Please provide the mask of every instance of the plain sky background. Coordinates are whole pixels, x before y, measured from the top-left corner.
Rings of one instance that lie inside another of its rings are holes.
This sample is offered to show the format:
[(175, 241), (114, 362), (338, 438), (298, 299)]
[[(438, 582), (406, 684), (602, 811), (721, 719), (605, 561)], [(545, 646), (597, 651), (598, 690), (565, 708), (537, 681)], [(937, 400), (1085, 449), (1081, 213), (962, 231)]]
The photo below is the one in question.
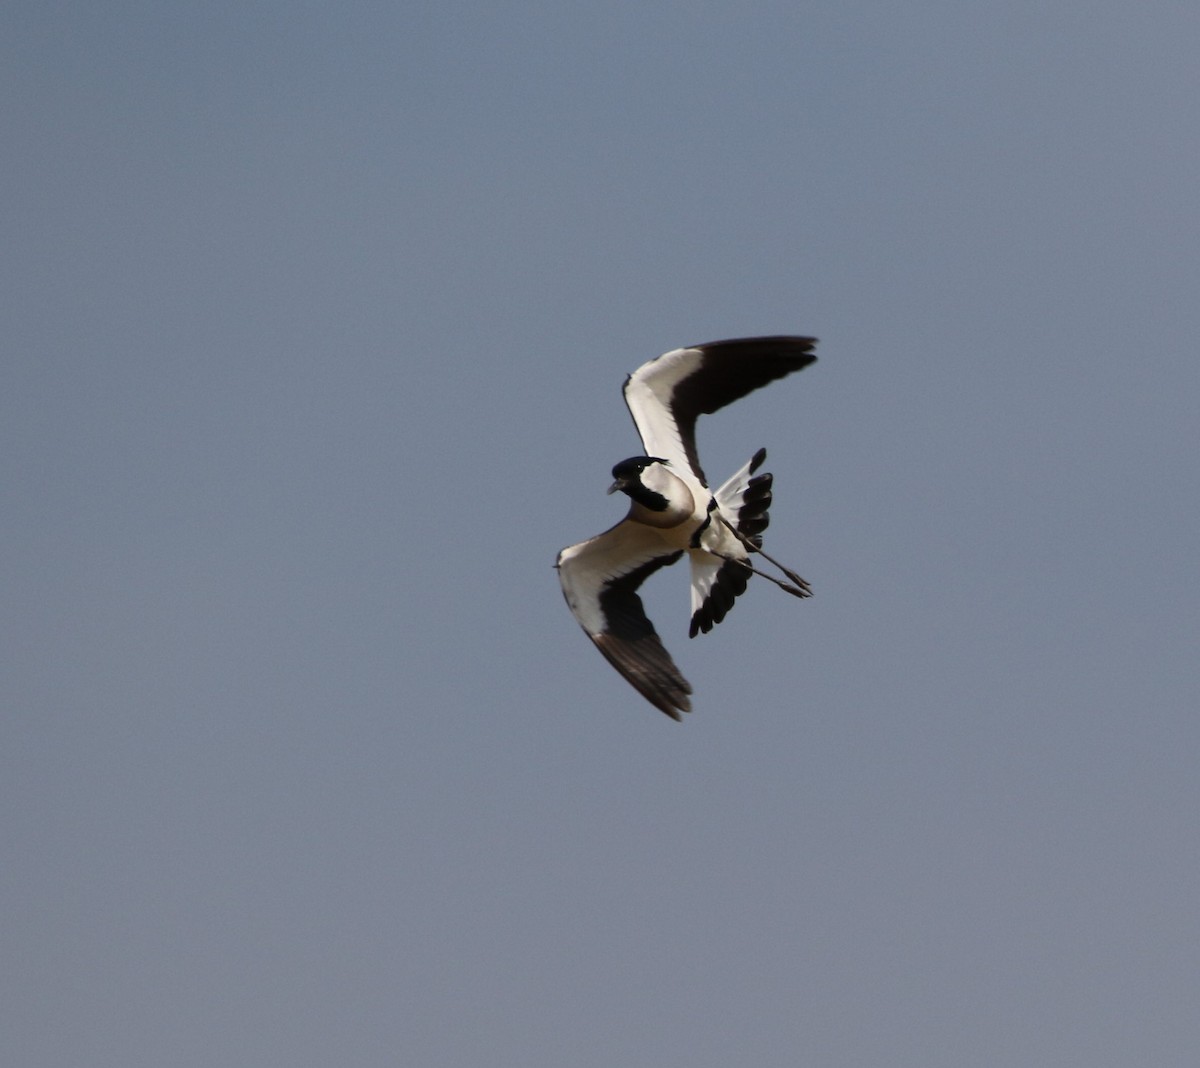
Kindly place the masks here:
[[(1200, 6), (1182, 2), (342, 2), (87, 3), (11, 2), (0, 17), (2, 629), (0, 1062), (18, 1068), (525, 1067), (1195, 1066), (1200, 1034)], [(757, 582), (714, 634), (688, 642), (686, 573), (668, 569), (646, 587), (651, 616), (696, 691), (694, 713), (678, 726), (643, 701), (597, 654), (567, 612), (551, 565), (558, 550), (615, 522), (624, 502), (604, 495), (611, 465), (639, 449), (618, 389), (637, 364), (677, 345), (764, 332), (820, 336), (818, 364), (699, 424), (704, 466), (721, 478), (765, 444), (777, 486), (768, 546), (814, 584), (804, 604)]]

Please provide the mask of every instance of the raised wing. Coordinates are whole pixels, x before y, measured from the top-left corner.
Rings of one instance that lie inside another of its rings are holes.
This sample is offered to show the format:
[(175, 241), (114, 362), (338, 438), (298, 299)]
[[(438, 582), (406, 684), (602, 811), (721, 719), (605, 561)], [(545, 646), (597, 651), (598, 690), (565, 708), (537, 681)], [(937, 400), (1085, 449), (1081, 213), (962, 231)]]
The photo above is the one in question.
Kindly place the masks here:
[(689, 698), (692, 689), (671, 658), (646, 615), (637, 590), (649, 575), (679, 559), (683, 551), (667, 549), (656, 530), (626, 519), (601, 535), (562, 550), (556, 563), (566, 601), (585, 632), (614, 667), (650, 702), (677, 721), (691, 708)]
[(688, 467), (704, 485), (708, 485), (696, 452), (695, 423), (699, 415), (712, 413), (771, 382), (815, 362), (815, 338), (776, 336), (721, 341), (672, 350), (643, 365), (626, 379), (623, 393), (647, 455), (663, 457), (679, 468)]

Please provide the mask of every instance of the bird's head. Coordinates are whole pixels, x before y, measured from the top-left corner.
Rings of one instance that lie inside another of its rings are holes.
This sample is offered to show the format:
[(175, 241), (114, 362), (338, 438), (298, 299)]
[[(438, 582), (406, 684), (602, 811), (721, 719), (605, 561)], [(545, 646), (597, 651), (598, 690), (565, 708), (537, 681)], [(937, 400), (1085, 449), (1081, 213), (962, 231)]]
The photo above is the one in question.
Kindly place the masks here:
[(672, 471), (669, 461), (660, 457), (636, 456), (622, 461), (613, 467), (614, 482), (608, 489), (609, 494), (620, 490), (632, 499), (631, 517), (653, 526), (670, 527), (683, 521), (693, 513), (694, 501), (688, 486)]
[(612, 470), (614, 481), (607, 490), (609, 494), (620, 491), (636, 499), (638, 491), (644, 489), (652, 489), (654, 484), (661, 481), (659, 474), (652, 469), (662, 465), (664, 472), (670, 461), (661, 458), (648, 456), (636, 456), (624, 460), (615, 465)]

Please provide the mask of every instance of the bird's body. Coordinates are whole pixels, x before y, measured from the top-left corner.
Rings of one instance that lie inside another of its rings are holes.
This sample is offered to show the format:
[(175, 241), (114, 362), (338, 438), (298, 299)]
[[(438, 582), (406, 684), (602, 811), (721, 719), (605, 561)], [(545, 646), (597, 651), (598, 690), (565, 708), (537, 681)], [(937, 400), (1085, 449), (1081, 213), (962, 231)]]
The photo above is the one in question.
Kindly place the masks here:
[[(556, 563), (566, 600), (581, 626), (609, 661), (654, 705), (677, 721), (689, 709), (691, 688), (671, 659), (646, 615), (637, 590), (649, 575), (687, 554), (691, 563), (692, 609), (690, 636), (709, 631), (724, 618), (756, 569), (749, 562), (751, 552), (761, 552), (762, 533), (768, 523), (772, 475), (757, 473), (767, 453), (762, 449), (714, 493), (709, 487), (696, 453), (695, 424), (699, 415), (713, 412), (756, 389), (812, 363), (815, 338), (765, 337), (717, 342), (673, 350), (643, 365), (625, 380), (624, 396), (646, 453), (617, 463), (610, 492), (621, 490), (631, 499), (626, 518), (602, 534), (562, 550)], [(799, 597), (809, 595), (806, 582), (783, 568), (792, 585), (767, 577)]]

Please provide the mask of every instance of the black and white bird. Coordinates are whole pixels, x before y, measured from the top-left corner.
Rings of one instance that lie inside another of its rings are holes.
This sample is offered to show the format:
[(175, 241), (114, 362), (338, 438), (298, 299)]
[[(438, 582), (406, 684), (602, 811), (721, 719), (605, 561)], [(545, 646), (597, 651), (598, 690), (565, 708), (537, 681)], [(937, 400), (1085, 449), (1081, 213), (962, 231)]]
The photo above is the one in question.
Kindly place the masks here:
[[(812, 594), (807, 583), (761, 550), (772, 497), (772, 474), (759, 472), (767, 454), (764, 448), (714, 492), (710, 489), (696, 452), (695, 427), (698, 416), (715, 412), (758, 388), (814, 363), (815, 338), (774, 336), (721, 341), (672, 350), (649, 362), (627, 377), (622, 391), (646, 453), (617, 463), (608, 492), (622, 491), (631, 499), (627, 517), (604, 533), (561, 550), (556, 562), (566, 602), (586, 633), (614, 667), (650, 702), (677, 721), (690, 707), (692, 689), (661, 642), (636, 591), (651, 574), (688, 554), (691, 566), (691, 617), (689, 636), (706, 633), (723, 620), (752, 575), (758, 573), (799, 598)], [(754, 568), (749, 559), (757, 553), (783, 571), (787, 582)]]

